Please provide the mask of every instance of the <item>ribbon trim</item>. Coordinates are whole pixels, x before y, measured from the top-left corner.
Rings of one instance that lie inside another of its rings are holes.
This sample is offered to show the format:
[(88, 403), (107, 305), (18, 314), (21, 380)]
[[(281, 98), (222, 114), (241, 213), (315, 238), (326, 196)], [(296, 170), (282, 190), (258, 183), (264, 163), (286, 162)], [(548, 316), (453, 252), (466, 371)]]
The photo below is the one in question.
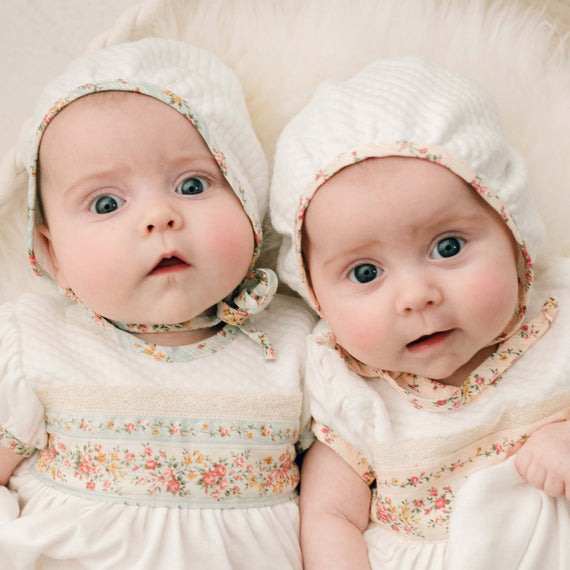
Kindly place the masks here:
[(366, 378), (381, 378), (397, 391), (415, 407), (433, 412), (443, 412), (456, 410), (480, 397), (487, 387), (497, 384), (502, 378), (506, 370), (517, 360), (547, 331), (558, 312), (558, 302), (551, 297), (546, 300), (540, 313), (533, 319), (524, 324), (511, 336), (500, 344), (495, 352), (472, 373), (460, 387), (450, 386), (437, 381), (404, 372), (392, 372), (366, 365), (353, 357), (337, 343), (334, 333), (330, 332), (318, 337), (317, 342), (336, 351), (350, 370)]
[(266, 332), (257, 330), (247, 326), (250, 317), (262, 311), (271, 301), (277, 290), (277, 276), (271, 269), (251, 269), (242, 283), (234, 292), (230, 298), (219, 302), (216, 307), (216, 315), (206, 316), (200, 316), (177, 324), (138, 324), (110, 321), (97, 314), (98, 319), (103, 319), (121, 330), (131, 333), (152, 333), (159, 334), (169, 332), (178, 332), (209, 328), (223, 322), (237, 327), (252, 340), (257, 343), (263, 348), (266, 359), (275, 359), (275, 352)]

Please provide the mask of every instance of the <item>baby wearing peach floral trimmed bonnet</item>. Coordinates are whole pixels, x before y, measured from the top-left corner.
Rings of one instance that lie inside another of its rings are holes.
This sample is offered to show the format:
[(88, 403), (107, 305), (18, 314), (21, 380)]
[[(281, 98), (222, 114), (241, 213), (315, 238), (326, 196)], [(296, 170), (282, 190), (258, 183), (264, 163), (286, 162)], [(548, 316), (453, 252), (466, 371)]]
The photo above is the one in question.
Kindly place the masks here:
[[(295, 459), (303, 434), (301, 378), (307, 336), (315, 321), (301, 301), (277, 295), (274, 272), (254, 266), (261, 247), (261, 227), (268, 200), (267, 163), (251, 124), (241, 87), (234, 73), (212, 54), (180, 42), (155, 38), (103, 48), (80, 59), (45, 89), (30, 127), (24, 130), (19, 151), (28, 174), (28, 248), (33, 270), (56, 286), (47, 292), (26, 294), (0, 307), (0, 555), (3, 568), (187, 568), (189, 563), (204, 568), (301, 567), (297, 487), (299, 475)], [(2, 188), (2, 199), (25, 191), (16, 176), (13, 187)]]
[(270, 203), (272, 222), (283, 238), (277, 274), (319, 312), (321, 318), (308, 342), (306, 386), (316, 440), (303, 462), (301, 504), (301, 540), (306, 568), (328, 568), (332, 561), (351, 561), (350, 568), (416, 569), (553, 568), (570, 567), (565, 541), (570, 529), (568, 457), (570, 398), (570, 357), (567, 349), (570, 332), (570, 259), (550, 257), (535, 268), (544, 228), (531, 198), (523, 158), (505, 141), (494, 102), (468, 79), (417, 58), (375, 61), (347, 82), (323, 82), (305, 108), (284, 128), (277, 145)]

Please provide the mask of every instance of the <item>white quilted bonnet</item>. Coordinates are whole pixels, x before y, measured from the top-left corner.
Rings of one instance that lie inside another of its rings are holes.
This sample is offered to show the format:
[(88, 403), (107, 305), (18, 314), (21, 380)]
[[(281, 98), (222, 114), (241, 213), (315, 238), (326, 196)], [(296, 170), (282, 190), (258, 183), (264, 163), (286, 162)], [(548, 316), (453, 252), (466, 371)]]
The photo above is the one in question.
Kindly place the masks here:
[(150, 38), (144, 40), (116, 45), (92, 52), (74, 62), (66, 72), (47, 86), (38, 103), (29, 128), (24, 131), (19, 142), (19, 150), (29, 175), (28, 202), (29, 214), (28, 237), (31, 261), (34, 265), (33, 246), (33, 230), (39, 214), (36, 208), (36, 175), (38, 151), (42, 135), (52, 119), (72, 101), (95, 92), (112, 90), (139, 92), (163, 101), (187, 117), (200, 133), (243, 206), (252, 223), (256, 237), (256, 257), (260, 246), (262, 220), (267, 208), (268, 197), (267, 193), (268, 179), (266, 158), (251, 125), (241, 86), (235, 74), (211, 53), (184, 43), (166, 39)]
[(316, 190), (337, 171), (365, 157), (408, 156), (426, 159), (445, 166), (468, 182), (504, 219), (521, 247), (519, 318), (524, 315), (532, 279), (532, 261), (540, 250), (544, 237), (544, 229), (528, 189), (526, 170), (520, 155), (506, 143), (494, 103), (470, 81), (425, 61), (413, 58), (376, 61), (346, 82), (326, 81), (318, 88), (307, 106), (286, 125), (277, 143), (270, 200), (273, 226), (283, 237), (278, 260), (278, 274), (282, 280), (318, 309), (318, 305), (307, 282), (301, 249), (303, 215)]

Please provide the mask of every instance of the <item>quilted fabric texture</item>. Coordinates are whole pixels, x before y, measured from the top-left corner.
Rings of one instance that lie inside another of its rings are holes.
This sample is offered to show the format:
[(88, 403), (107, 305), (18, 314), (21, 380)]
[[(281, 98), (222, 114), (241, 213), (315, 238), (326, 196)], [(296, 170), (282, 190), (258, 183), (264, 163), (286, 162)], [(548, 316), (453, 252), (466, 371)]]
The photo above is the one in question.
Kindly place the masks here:
[[(349, 165), (356, 150), (371, 144), (402, 142), (420, 149), (424, 146), (446, 152), (461, 165), (466, 165), (506, 206), (524, 240), (531, 258), (536, 256), (543, 241), (544, 228), (529, 192), (525, 166), (520, 156), (507, 142), (502, 132), (495, 105), (481, 89), (469, 80), (418, 58), (404, 58), (392, 60), (380, 60), (371, 64), (347, 82), (327, 81), (318, 88), (308, 105), (295, 116), (284, 129), (277, 143), (271, 192), (271, 214), (274, 227), (284, 236), (277, 266), (281, 279), (307, 299), (307, 292), (301, 276), (298, 258), (300, 235), (295, 229), (301, 206), (300, 199), (310, 200), (309, 187), (325, 173), (322, 183), (335, 172), (333, 162), (337, 161), (343, 166)], [(462, 169), (446, 165), (457, 174), (465, 178)], [(372, 151), (368, 156), (383, 156)], [(389, 155), (401, 154), (392, 150)], [(343, 155), (347, 160), (338, 161)]]
[[(91, 84), (101, 84), (103, 90), (121, 89), (120, 82), (127, 77), (130, 85), (125, 90), (135, 90), (137, 84), (155, 86), (162, 90), (171, 92), (174, 97), (182, 98), (197, 115), (198, 122), (206, 135), (210, 135), (223, 153), (224, 162), (228, 169), (238, 180), (246, 196), (245, 200), (252, 215), (254, 224), (260, 224), (267, 207), (267, 166), (264, 154), (253, 130), (240, 83), (232, 71), (210, 52), (179, 41), (151, 38), (114, 46), (90, 53), (78, 60), (62, 75), (50, 83), (41, 95), (30, 125), (22, 133), (19, 144), (20, 156), (29, 171), (33, 169), (36, 151), (41, 140), (42, 124), (46, 116), (58, 111), (62, 100), (71, 101), (78, 89)], [(207, 143), (210, 136), (204, 136)]]

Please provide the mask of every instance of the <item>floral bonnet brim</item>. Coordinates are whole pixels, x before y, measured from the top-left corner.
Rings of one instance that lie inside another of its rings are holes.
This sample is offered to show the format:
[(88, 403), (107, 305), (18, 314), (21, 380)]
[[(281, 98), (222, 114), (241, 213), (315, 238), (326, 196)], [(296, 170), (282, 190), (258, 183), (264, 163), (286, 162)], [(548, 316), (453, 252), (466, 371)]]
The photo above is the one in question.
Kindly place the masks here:
[(542, 244), (544, 229), (529, 192), (525, 167), (521, 158), (505, 141), (493, 101), (470, 81), (418, 58), (376, 61), (347, 82), (324, 82), (306, 107), (288, 123), (278, 140), (271, 191), (271, 214), (273, 225), (283, 237), (278, 263), (279, 277), (303, 297), (319, 312), (319, 306), (307, 277), (302, 248), (304, 214), (317, 190), (338, 171), (366, 158), (396, 156), (419, 158), (444, 166), (463, 179), (496, 211), (507, 226), (518, 245), (519, 304), (513, 319), (501, 336), (505, 338), (517, 330), (527, 310), (533, 278), (533, 261)]
[[(43, 134), (54, 117), (67, 106), (81, 97), (104, 91), (125, 91), (150, 96), (170, 106), (187, 118), (204, 140), (223, 174), (241, 203), (252, 225), (255, 246), (249, 272), (239, 288), (227, 299), (219, 303), (215, 320), (231, 323), (241, 328), (256, 341), (261, 333), (249, 329), (245, 324), (250, 316), (260, 311), (272, 298), (277, 286), (276, 276), (270, 269), (253, 268), (260, 251), (262, 235), (261, 222), (267, 207), (267, 163), (261, 146), (253, 130), (240, 85), (234, 73), (211, 53), (178, 41), (154, 38), (134, 42), (116, 45), (93, 52), (78, 60), (61, 76), (47, 86), (39, 102), (32, 125), (40, 125), (25, 132), (20, 144), (20, 156), (29, 157), (26, 166), (29, 175), (28, 190), (28, 252), (30, 261), (36, 274), (49, 277), (39, 265), (34, 255), (34, 235), (36, 226), (41, 219), (38, 203), (37, 177), (39, 149)], [(161, 324), (160, 330), (168, 330), (171, 326), (179, 330), (179, 325)], [(127, 330), (138, 330), (139, 325), (121, 324)], [(201, 323), (195, 324), (187, 328), (201, 328)], [(273, 351), (265, 350), (267, 356)]]

